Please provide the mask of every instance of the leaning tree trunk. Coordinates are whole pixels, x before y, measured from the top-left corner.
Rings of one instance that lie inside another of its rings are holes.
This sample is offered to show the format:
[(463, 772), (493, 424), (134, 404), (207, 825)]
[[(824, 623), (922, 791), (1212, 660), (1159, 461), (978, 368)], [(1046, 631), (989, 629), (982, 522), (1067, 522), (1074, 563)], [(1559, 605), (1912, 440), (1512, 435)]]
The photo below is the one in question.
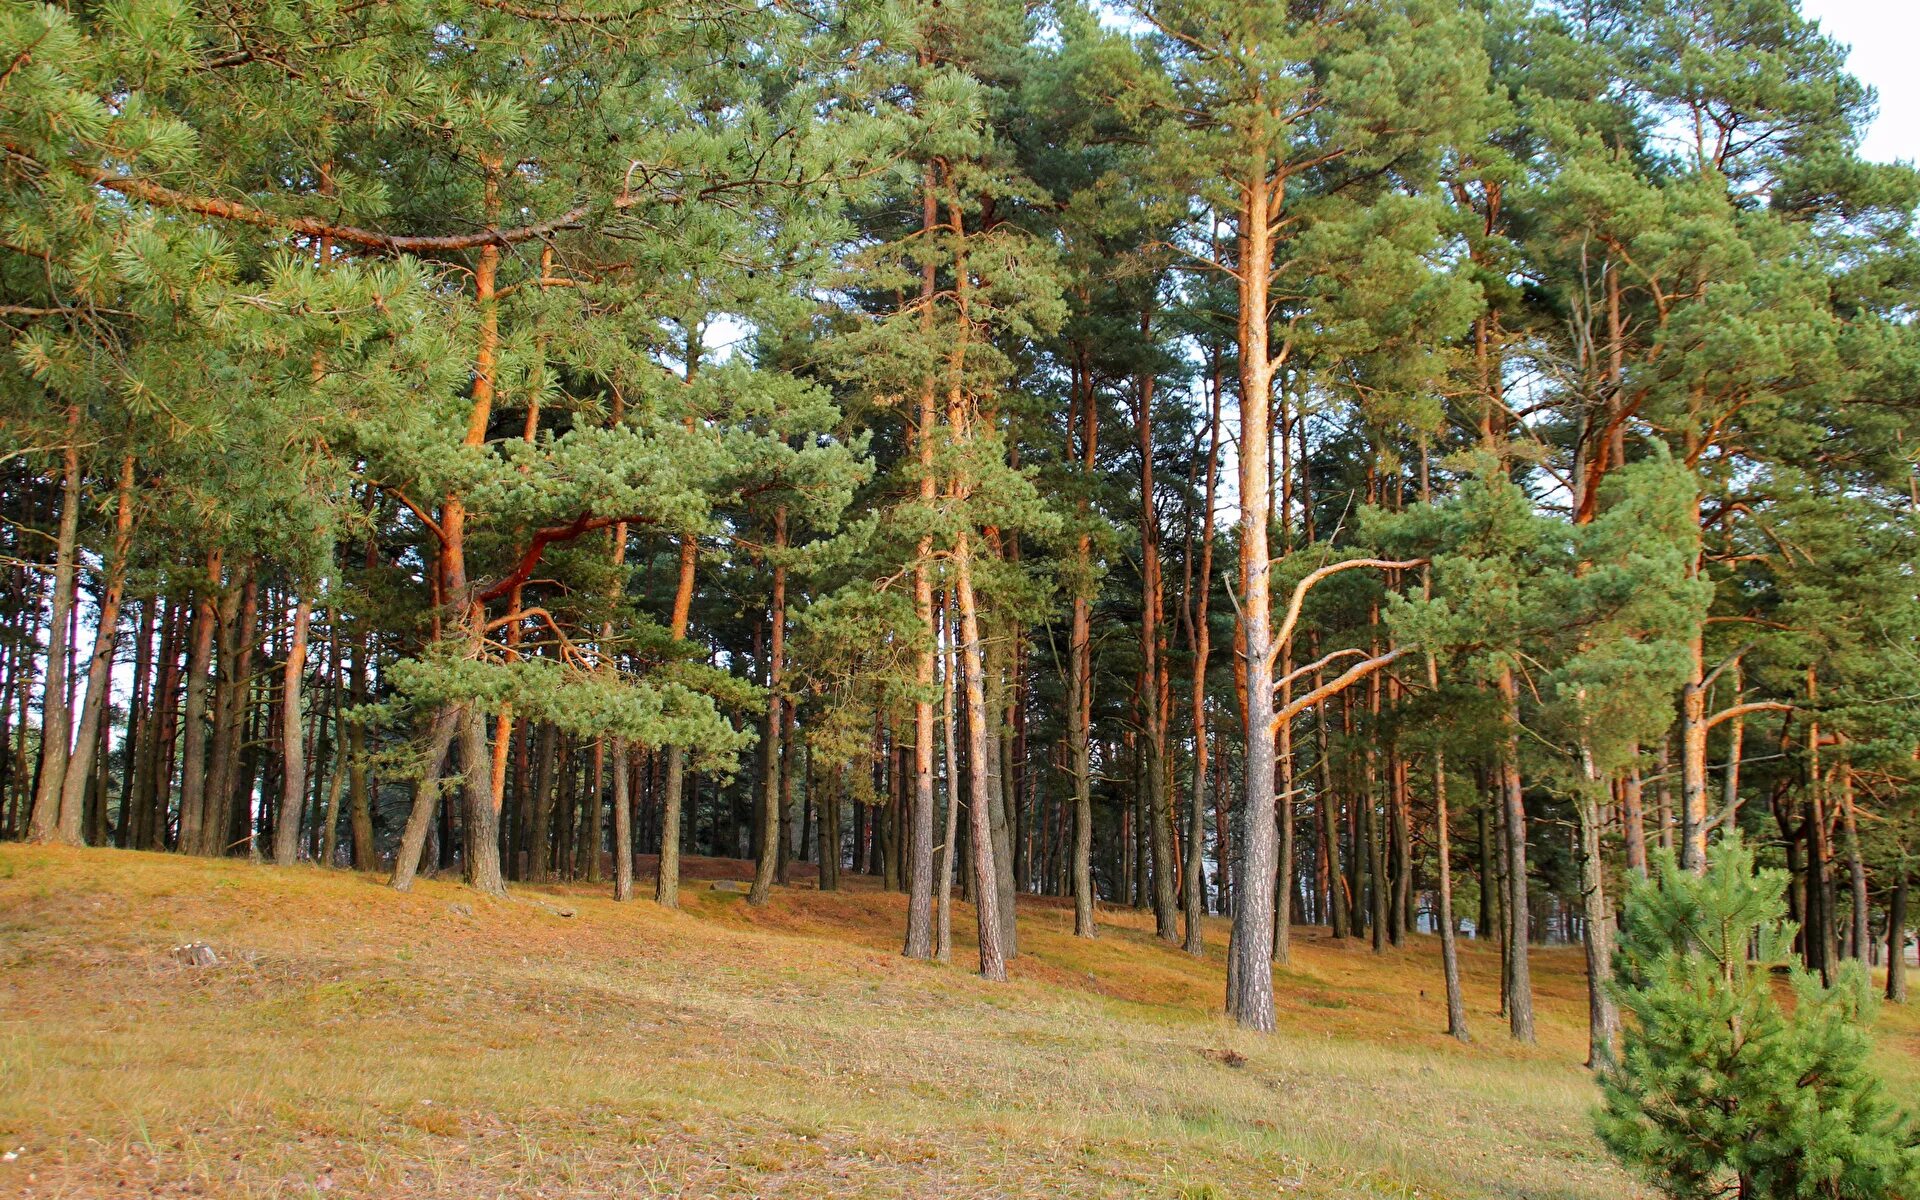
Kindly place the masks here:
[(102, 728), (109, 706), (112, 669), (117, 643), (119, 616), (124, 593), (126, 559), (130, 550), (134, 457), (123, 456), (118, 487), (112, 546), (108, 555), (95, 642), (90, 658), (86, 691), (75, 749), (69, 760), (61, 794), (58, 840), (75, 845), (82, 840), (81, 820), (87, 783), (102, 739)]
[(395, 890), (403, 892), (410, 890), (421, 860), (422, 853), (439, 806), (439, 792), (444, 765), (463, 716), (462, 710), (455, 705), (440, 710), (436, 715), (427, 742), (423, 774), (416, 786), (414, 799), (395, 859), (391, 885)]
[(48, 643), (47, 666), (43, 688), (39, 775), (30, 818), (29, 837), (33, 842), (78, 841), (77, 830), (71, 838), (62, 819), (61, 808), (70, 752), (71, 716), (68, 704), (67, 663), (77, 569), (77, 538), (81, 493), (81, 477), (78, 448), (79, 405), (71, 405), (68, 410), (61, 508), (56, 544), (55, 575)]

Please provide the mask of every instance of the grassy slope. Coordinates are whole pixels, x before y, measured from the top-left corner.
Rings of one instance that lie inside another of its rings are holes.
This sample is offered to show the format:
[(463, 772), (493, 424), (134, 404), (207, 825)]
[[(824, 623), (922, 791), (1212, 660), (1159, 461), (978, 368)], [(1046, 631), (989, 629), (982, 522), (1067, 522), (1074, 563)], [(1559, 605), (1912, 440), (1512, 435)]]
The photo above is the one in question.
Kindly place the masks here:
[[(573, 889), (570, 918), (536, 902), (488, 902), (432, 880), (399, 897), (368, 876), (140, 854), (3, 846), (0, 869), (0, 1142), (26, 1152), (0, 1167), (0, 1195), (479, 1196), (1393, 1196), (1630, 1197), (1645, 1194), (1607, 1162), (1585, 1128), (1593, 1093), (1582, 1069), (1584, 1002), (1577, 952), (1536, 953), (1543, 1041), (1530, 1051), (1508, 1045), (1491, 1008), (1497, 960), (1469, 944), (1465, 963), (1477, 1044), (1461, 1048), (1440, 1035), (1437, 957), (1429, 939), (1385, 957), (1300, 936), (1293, 969), (1279, 978), (1281, 1033), (1267, 1039), (1238, 1033), (1219, 1017), (1221, 928), (1205, 963), (1156, 944), (1132, 913), (1113, 913), (1099, 942), (1072, 940), (1069, 911), (1045, 903), (1022, 907), (1023, 954), (1006, 986), (896, 955), (904, 901), (861, 885), (839, 895), (785, 891), (764, 911), (695, 883), (680, 914)], [(1911, 1010), (1883, 1016), (1883, 1063), (1896, 1088), (1920, 1087), (1920, 1022)], [(211, 942), (223, 963), (190, 969), (168, 953), (188, 939)]]

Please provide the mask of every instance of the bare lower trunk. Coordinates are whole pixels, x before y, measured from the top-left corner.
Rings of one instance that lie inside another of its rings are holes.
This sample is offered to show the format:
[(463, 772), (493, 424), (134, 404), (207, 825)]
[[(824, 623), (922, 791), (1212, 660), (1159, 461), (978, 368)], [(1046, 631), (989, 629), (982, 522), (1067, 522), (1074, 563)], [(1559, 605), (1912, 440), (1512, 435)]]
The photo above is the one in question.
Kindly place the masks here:
[(1708, 829), (1707, 796), (1707, 752), (1706, 689), (1704, 685), (1703, 639), (1697, 632), (1691, 643), (1692, 677), (1683, 687), (1681, 703), (1682, 813), (1682, 866), (1698, 874), (1706, 871), (1706, 844)]
[[(1209, 416), (1209, 446), (1206, 460), (1199, 570), (1189, 585), (1184, 609), (1193, 659), (1190, 686), (1190, 708), (1194, 743), (1191, 800), (1186, 851), (1185, 928), (1184, 950), (1195, 956), (1204, 955), (1203, 920), (1205, 909), (1204, 844), (1208, 765), (1208, 726), (1206, 710), (1206, 679), (1210, 654), (1209, 610), (1214, 536), (1214, 510), (1218, 473), (1221, 391), (1217, 354)], [(1224, 873), (1224, 854), (1215, 869)]]
[[(666, 768), (662, 802), (662, 831), (654, 900), (664, 907), (678, 907), (680, 849), (683, 803), (685, 748), (671, 745), (667, 750)], [(680, 545), (679, 572), (670, 627), (671, 634), (677, 640), (685, 638), (688, 626), (698, 553), (697, 539), (690, 533), (683, 536)]]
[(439, 805), (441, 778), (451, 744), (464, 716), (463, 709), (448, 706), (437, 713), (427, 741), (424, 773), (416, 787), (413, 804), (396, 854), (390, 886), (403, 892), (410, 890)]
[[(177, 850), (193, 854), (209, 853), (205, 848), (210, 804), (207, 785), (207, 705), (216, 609), (222, 560), (217, 550), (208, 555), (206, 585), (196, 600), (188, 640), (184, 705), (182, 714), (180, 817)], [(214, 837), (224, 837), (224, 827)]]
[[(491, 764), (487, 740), (487, 715), (475, 707), (468, 711), (462, 724), (464, 815), (463, 876), (466, 883), (477, 890), (494, 895), (505, 895), (499, 855), (499, 810), (493, 793)], [(591, 840), (591, 851), (597, 861), (600, 842), (597, 833)], [(599, 801), (596, 795), (591, 819), (597, 822)]]
[(124, 591), (126, 558), (129, 551), (132, 525), (133, 457), (124, 457), (118, 487), (113, 543), (108, 555), (95, 640), (90, 660), (78, 735), (61, 792), (58, 841), (77, 845), (82, 839), (82, 818), (88, 779), (93, 769), (96, 752), (101, 749), (102, 731), (109, 705), (112, 669), (117, 643), (119, 617)]
[[(1608, 990), (1612, 981), (1613, 921), (1606, 895), (1598, 799), (1591, 792), (1577, 801), (1581, 855), (1580, 871), (1582, 896), (1583, 938), (1587, 966), (1589, 1009), (1589, 1050), (1587, 1066), (1596, 1068), (1613, 1059), (1620, 1029), (1619, 1013)], [(1590, 789), (1598, 785), (1589, 777)]]
[(1434, 781), (1438, 889), (1436, 921), (1440, 939), (1448, 1021), (1448, 1034), (1463, 1042), (1470, 1041), (1458, 962), (1452, 881), (1450, 820), (1444, 752), (1436, 749), (1433, 763)]
[(768, 674), (769, 705), (766, 725), (765, 770), (759, 808), (759, 853), (748, 903), (757, 906), (767, 904), (779, 865), (780, 811), (780, 782), (783, 766), (781, 736), (783, 731), (784, 631), (786, 616), (787, 567), (780, 557), (788, 542), (788, 520), (785, 506), (776, 509), (774, 535), (774, 560), (770, 617), (771, 625)]
[(951, 962), (951, 895), (954, 881), (960, 801), (959, 789), (961, 776), (957, 750), (955, 706), (955, 661), (950, 635), (941, 666), (943, 689), (942, 716), (947, 795), (944, 831), (939, 853), (939, 865), (937, 883), (937, 920), (935, 956), (942, 962)]
[(81, 497), (81, 478), (78, 449), (79, 406), (75, 405), (68, 412), (60, 520), (56, 539), (55, 574), (48, 639), (47, 668), (42, 691), (40, 766), (30, 820), (29, 837), (33, 842), (79, 841), (77, 828), (70, 834), (62, 818), (61, 808), (70, 755), (71, 716), (68, 701), (68, 663), (70, 630), (77, 575), (77, 536)]
[(1270, 561), (1268, 544), (1271, 503), (1269, 410), (1274, 368), (1268, 349), (1268, 283), (1271, 270), (1271, 208), (1267, 161), (1264, 152), (1243, 184), (1243, 204), (1239, 216), (1240, 280), (1238, 341), (1241, 359), (1239, 478), (1242, 594), (1246, 682), (1246, 738), (1240, 867), (1236, 881), (1231, 951), (1234, 960), (1226, 1010), (1244, 1028), (1271, 1032), (1275, 1024), (1271, 955), (1277, 851), (1276, 845)]
[(1074, 795), (1072, 870), (1075, 904), (1074, 935), (1088, 939), (1096, 936), (1092, 873), (1092, 823), (1090, 729), (1088, 696), (1091, 690), (1090, 603), (1083, 595), (1074, 598), (1070, 647), (1070, 732)]
[(1888, 908), (1886, 999), (1890, 1002), (1903, 1004), (1907, 1001), (1906, 958), (1905, 953), (1910, 877), (1903, 866), (1893, 888)]
[(1509, 725), (1504, 772), (1506, 863), (1508, 895), (1508, 941), (1509, 979), (1507, 1005), (1511, 1034), (1515, 1040), (1530, 1043), (1536, 1039), (1528, 949), (1530, 930), (1528, 895), (1526, 815), (1519, 762), (1518, 692), (1510, 671), (1503, 671), (1500, 682)]
[(967, 695), (969, 814), (979, 946), (980, 974), (990, 980), (1006, 980), (993, 834), (988, 811), (992, 801), (986, 769), (991, 749), (986, 704), (983, 653), (973, 587), (969, 535), (963, 529), (953, 551), (957, 595), (961, 617), (961, 647)]
[(283, 745), (282, 788), (274, 826), (273, 859), (278, 866), (293, 865), (298, 854), (301, 817), (306, 785), (306, 761), (301, 722), (301, 686), (304, 672), (311, 613), (311, 600), (303, 594), (296, 603), (282, 680), (281, 728)]
[(613, 775), (613, 816), (614, 900), (624, 902), (631, 898), (634, 879), (634, 846), (632, 824), (630, 750), (626, 738), (614, 737), (613, 742), (612, 767)]

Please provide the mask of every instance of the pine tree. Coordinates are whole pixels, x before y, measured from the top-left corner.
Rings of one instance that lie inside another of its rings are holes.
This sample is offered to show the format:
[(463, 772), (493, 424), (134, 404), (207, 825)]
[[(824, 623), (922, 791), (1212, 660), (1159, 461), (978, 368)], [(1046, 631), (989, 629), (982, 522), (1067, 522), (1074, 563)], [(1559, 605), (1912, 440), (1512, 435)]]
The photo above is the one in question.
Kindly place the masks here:
[(1753, 855), (1735, 835), (1718, 843), (1704, 874), (1694, 875), (1663, 855), (1651, 880), (1636, 885), (1625, 898), (1614, 991), (1627, 1017), (1620, 1057), (1600, 1065), (1604, 1107), (1596, 1113), (1596, 1128), (1609, 1149), (1677, 1198), (1736, 1195), (1745, 1200), (1782, 1197), (1891, 1198), (1911, 1194), (1920, 1184), (1920, 1139), (1886, 1094), (1870, 1063), (1872, 998), (1863, 972), (1851, 966), (1828, 988), (1798, 966), (1788, 971), (1794, 1002), (1790, 1010), (1776, 994), (1772, 975), (1791, 958), (1792, 927), (1785, 921), (1784, 872), (1754, 869)]

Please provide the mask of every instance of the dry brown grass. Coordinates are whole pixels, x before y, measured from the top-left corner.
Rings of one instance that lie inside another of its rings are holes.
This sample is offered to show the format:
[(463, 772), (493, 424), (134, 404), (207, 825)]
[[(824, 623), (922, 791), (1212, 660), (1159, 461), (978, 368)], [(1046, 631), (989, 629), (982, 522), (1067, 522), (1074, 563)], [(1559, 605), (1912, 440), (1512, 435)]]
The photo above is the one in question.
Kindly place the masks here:
[[(1465, 959), (1477, 1043), (1461, 1047), (1438, 1033), (1438, 968), (1427, 940), (1383, 957), (1297, 931), (1295, 965), (1279, 978), (1281, 1033), (1246, 1036), (1219, 1018), (1221, 928), (1204, 962), (1157, 943), (1136, 913), (1109, 912), (1099, 941), (1072, 939), (1069, 911), (1045, 901), (1022, 906), (1022, 950), (1009, 985), (987, 985), (960, 967), (908, 962), (896, 953), (905, 902), (858, 879), (838, 895), (789, 889), (763, 910), (694, 883), (681, 913), (562, 888), (574, 918), (523, 901), (493, 902), (433, 880), (400, 897), (369, 876), (129, 853), (2, 847), (0, 857), (0, 1141), (20, 1157), (0, 1166), (0, 1195), (55, 1197), (122, 1195), (504, 1197), (1499, 1196), (1567, 1199), (1641, 1196), (1587, 1134), (1583, 990), (1576, 953), (1540, 951), (1541, 1046), (1510, 1045), (1492, 1010), (1497, 959), (1470, 945)], [(1919, 1077), (1920, 1022), (1906, 1012), (1888, 1016), (1893, 1075)], [(169, 949), (192, 939), (215, 946), (220, 966), (188, 968)], [(738, 868), (706, 862), (689, 874), (717, 878)]]

